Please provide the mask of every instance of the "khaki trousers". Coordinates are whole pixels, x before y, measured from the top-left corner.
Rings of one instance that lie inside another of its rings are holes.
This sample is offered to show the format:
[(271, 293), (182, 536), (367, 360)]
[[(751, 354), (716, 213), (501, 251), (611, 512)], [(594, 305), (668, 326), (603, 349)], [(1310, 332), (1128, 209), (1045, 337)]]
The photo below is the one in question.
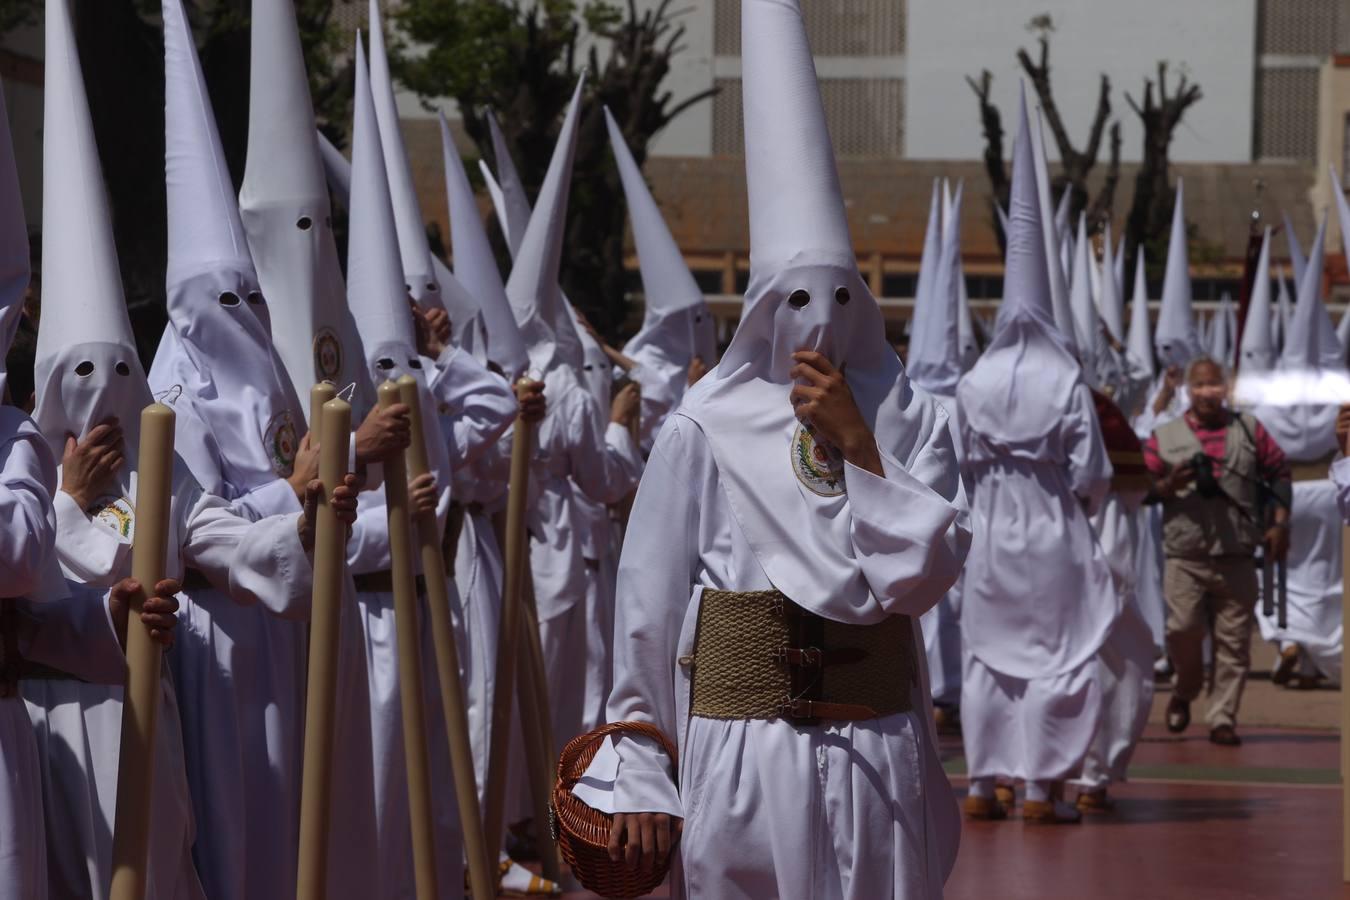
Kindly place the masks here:
[(1174, 696), (1189, 702), (1198, 697), (1204, 682), (1202, 643), (1212, 621), (1214, 672), (1207, 721), (1212, 729), (1221, 725), (1234, 726), (1250, 664), (1250, 644), (1258, 586), (1253, 560), (1242, 555), (1196, 559), (1166, 558), (1163, 589), (1167, 600), (1166, 640), (1168, 653), (1176, 672)]

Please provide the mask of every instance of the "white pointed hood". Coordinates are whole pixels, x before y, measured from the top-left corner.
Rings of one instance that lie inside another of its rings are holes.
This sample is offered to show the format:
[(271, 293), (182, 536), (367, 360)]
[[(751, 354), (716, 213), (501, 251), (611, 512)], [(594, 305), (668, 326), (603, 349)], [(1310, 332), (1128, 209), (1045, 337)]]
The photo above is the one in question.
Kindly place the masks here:
[[(1114, 265), (1113, 270), (1116, 294), (1123, 304), (1124, 292), (1125, 237), (1122, 233), (1115, 246)], [(1109, 221), (1106, 226), (1108, 235), (1110, 231)]]
[(1350, 265), (1350, 201), (1346, 200), (1345, 192), (1335, 187), (1341, 184), (1340, 178), (1334, 166), (1330, 166), (1329, 171), (1337, 212), (1341, 238), (1346, 261)]
[(151, 368), (150, 383), (156, 393), (164, 393), (179, 414), (193, 417), (212, 438), (196, 440), (198, 429), (180, 426), (176, 449), (204, 489), (231, 499), (291, 473), (304, 411), (272, 346), (265, 303), (251, 259), (207, 90), (181, 0), (162, 0), (165, 46), (166, 191), (168, 212), (167, 308), (170, 323)]
[(1123, 343), (1126, 339), (1125, 322), (1125, 313), (1119, 278), (1121, 263), (1118, 257), (1113, 254), (1110, 225), (1108, 221), (1104, 227), (1103, 254), (1101, 265), (1101, 280), (1100, 293), (1097, 298), (1099, 311), (1102, 320), (1115, 341)]
[(486, 340), (485, 356), (500, 367), (512, 381), (523, 373), (529, 364), (524, 341), (511, 309), (505, 287), (460, 156), (444, 116), (439, 116), (455, 274), (465, 288), (479, 303)]
[(715, 365), (717, 352), (714, 322), (702, 292), (692, 275), (612, 115), (606, 107), (604, 112), (611, 145), (622, 182), (644, 290), (645, 306), (642, 327), (624, 347), (625, 354), (663, 375), (674, 406), (678, 405), (687, 384), (687, 370), (694, 357), (700, 357), (709, 366)]
[[(457, 280), (448, 267), (433, 255), (430, 260), (437, 285), (440, 303), (450, 316), (452, 327), (452, 342), (474, 354), (482, 361), (482, 339), (474, 337), (480, 330), (481, 309), (478, 300)], [(317, 135), (329, 188), (350, 213), (351, 165), (338, 149), (319, 131)]]
[(1178, 178), (1165, 271), (1159, 318), (1154, 337), (1158, 358), (1162, 366), (1184, 365), (1201, 352), (1198, 333), (1192, 310), (1192, 296), (1184, 208), (1183, 182)]
[[(1069, 235), (1071, 204), (1071, 186), (1066, 184), (1058, 200), (1054, 216), (1054, 223), (1055, 231), (1058, 235), (1065, 236)], [(1040, 111), (1038, 106), (1038, 120), (1040, 117)], [(1049, 157), (1044, 157), (1047, 161)]]
[(915, 344), (919, 343), (926, 347), (932, 344), (926, 340), (917, 340), (930, 329), (925, 320), (932, 314), (938, 263), (941, 252), (941, 214), (942, 204), (940, 179), (935, 177), (932, 183), (928, 215), (915, 286), (915, 293), (911, 316), (908, 322), (909, 351), (911, 355), (906, 361), (908, 367), (912, 369), (914, 360), (912, 356)]
[(1098, 383), (1098, 366), (1104, 346), (1098, 312), (1093, 300), (1092, 273), (1095, 263), (1091, 258), (1091, 249), (1086, 230), (1085, 214), (1079, 214), (1077, 238), (1074, 244), (1073, 263), (1071, 272), (1070, 305), (1074, 317), (1075, 337), (1079, 358), (1082, 363), (1085, 377), (1091, 382)]
[(1282, 277), (1277, 277), (1277, 306), (1274, 318), (1274, 326), (1276, 334), (1276, 349), (1277, 355), (1283, 350), (1292, 321), (1294, 308), (1291, 291), (1289, 289), (1289, 273), (1286, 267)]
[(398, 379), (402, 374), (422, 375), (409, 299), (403, 279), (402, 263), (382, 147), (360, 33), (356, 38), (352, 147), (352, 167), (348, 256), (348, 300), (363, 345), (369, 374), (374, 383)]
[(140, 412), (153, 400), (138, 356), (124, 298), (106, 194), (67, 0), (48, 0), (46, 16), (43, 145), (43, 308), (36, 350), (36, 420), (57, 460), (62, 457), (67, 434), (81, 437), (106, 417), (117, 416), (126, 437), (126, 461), (118, 483), (125, 493), (136, 458)]
[[(800, 605), (842, 621), (877, 622), (887, 614), (859, 571), (847, 512), (848, 490), (838, 452), (816, 441), (795, 416), (791, 402), (793, 351), (812, 348), (842, 370), (883, 454), (910, 468), (935, 429), (948, 430), (932, 401), (914, 391), (885, 335), (880, 309), (858, 269), (847, 229), (845, 210), (802, 12), (796, 0), (743, 0), (742, 13), (742, 81), (750, 234), (751, 276), (739, 327), (720, 363), (687, 394), (679, 414), (693, 420), (707, 440), (739, 524), (770, 582)], [(938, 515), (936, 529), (941, 534), (958, 513), (942, 503), (917, 515)], [(949, 482), (936, 489), (960, 493), (954, 467)]]
[[(913, 331), (910, 338), (907, 368), (911, 379), (926, 390), (943, 397), (953, 397), (962, 373), (960, 358), (959, 295), (957, 281), (960, 252), (959, 221), (952, 209), (942, 220), (939, 235), (931, 241), (926, 236), (924, 252), (928, 256), (931, 242), (936, 250), (936, 258), (928, 275), (929, 279), (922, 294), (922, 308), (917, 305)], [(941, 186), (934, 180), (933, 205), (938, 208), (945, 206)], [(936, 208), (930, 212), (930, 226), (936, 222)], [(920, 279), (924, 278), (921, 262)]]
[[(1077, 330), (1070, 300), (1063, 245), (1060, 231), (1055, 224), (1056, 213), (1052, 206), (1049, 170), (1044, 147), (1039, 107), (1030, 129), (1030, 139), (1033, 152), (1037, 191), (1040, 206), (1039, 213), (1050, 288), (1050, 298), (1054, 321), (1062, 334), (1065, 346), (1077, 356)], [(1070, 239), (1066, 223), (1062, 236), (1064, 240)], [(1025, 84), (1021, 91), (1025, 95)]]
[(1214, 315), (1209, 335), (1208, 350), (1209, 356), (1226, 367), (1231, 367), (1232, 335), (1230, 330), (1233, 304), (1230, 294), (1225, 291), (1220, 298), (1219, 304)]
[(1051, 298), (1051, 275), (1043, 213), (1047, 207), (1036, 179), (1037, 160), (1033, 145), (1034, 127), (1028, 118), (1024, 90), (1019, 105), (1019, 129), (1014, 142), (1004, 292), (993, 340), (972, 370), (964, 377), (958, 392), (958, 406), (967, 427), (997, 441), (1020, 443), (1040, 438), (1059, 426), (1073, 390), (1081, 381), (1081, 369), (1062, 332), (1055, 324)]
[(583, 365), (581, 345), (570, 322), (558, 284), (565, 231), (567, 206), (578, 131), (584, 75), (578, 82), (568, 109), (533, 212), (521, 241), (506, 288), (513, 312), (527, 346), (531, 368), (542, 374), (559, 365), (567, 365), (577, 370)]
[[(1307, 258), (1289, 216), (1286, 212), (1282, 212), (1283, 224), (1290, 258), (1290, 262), (1294, 272), (1294, 285), (1301, 285), (1307, 265)], [(1340, 183), (1334, 180), (1334, 169), (1332, 185)], [(1339, 195), (1340, 191), (1332, 191)]]
[(1345, 354), (1350, 355), (1350, 308), (1347, 308), (1342, 314), (1337, 326), (1336, 331), (1337, 337), (1341, 344)]
[(1275, 337), (1273, 333), (1273, 310), (1271, 298), (1270, 248), (1272, 235), (1271, 229), (1266, 227), (1255, 273), (1243, 328), (1238, 363), (1239, 372), (1244, 375), (1265, 372), (1273, 368), (1276, 357)]
[(961, 199), (963, 192), (963, 180), (958, 180), (957, 195), (953, 196), (950, 183), (944, 177), (943, 204), (943, 222), (954, 217), (957, 221), (954, 269), (955, 290), (957, 295), (958, 347), (959, 360), (962, 373), (969, 371), (979, 356), (980, 344), (970, 306), (960, 247), (960, 230), (959, 223)]
[[(8, 383), (4, 360), (18, 327), (30, 278), (30, 248), (6, 105), (3, 96), (3, 86), (0, 86), (0, 393)], [(15, 402), (24, 403), (27, 398), (14, 398)]]
[(361, 418), (373, 405), (374, 394), (363, 364), (361, 347), (345, 299), (346, 293), (332, 230), (329, 201), (292, 0), (255, 0), (252, 9), (248, 154), (240, 199), (241, 217), (264, 296), (269, 297), (273, 341), (298, 397), (307, 397), (314, 383), (327, 380), (343, 387), (355, 383), (354, 415)]
[(1126, 344), (1128, 353), (1135, 364), (1148, 373), (1150, 379), (1156, 374), (1155, 353), (1150, 327), (1147, 292), (1146, 264), (1144, 248), (1140, 246), (1137, 253), (1136, 268), (1131, 305), (1131, 314)]
[(428, 242), (425, 223), (420, 206), (402, 133), (393, 84), (386, 52), (378, 0), (369, 0), (369, 75), (397, 231), (405, 283), (409, 294), (422, 308), (444, 308)]
[[(1344, 375), (1345, 365), (1342, 352), (1322, 296), (1326, 220), (1324, 216), (1307, 259), (1303, 277), (1298, 286), (1298, 298), (1277, 368), (1281, 373), (1295, 373), (1302, 378), (1314, 377), (1320, 373), (1329, 372)], [(1256, 409), (1255, 414), (1292, 461), (1320, 460), (1336, 451), (1335, 422), (1338, 410), (1337, 405), (1304, 405)]]
[[(531, 217), (531, 209), (527, 194), (511, 156), (495, 114), (489, 109), (487, 119), (496, 167), (495, 175), (489, 178), (489, 186), (500, 224), (513, 260), (517, 255)], [(480, 160), (480, 166), (486, 170), (486, 163)]]

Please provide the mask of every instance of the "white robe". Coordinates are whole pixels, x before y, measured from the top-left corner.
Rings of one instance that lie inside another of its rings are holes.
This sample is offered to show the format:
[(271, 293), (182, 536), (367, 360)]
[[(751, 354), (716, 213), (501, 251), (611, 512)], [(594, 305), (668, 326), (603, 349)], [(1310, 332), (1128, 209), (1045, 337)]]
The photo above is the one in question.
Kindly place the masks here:
[[(111, 849), (122, 711), (122, 686), (66, 680), (27, 680), (23, 687), (42, 753), (44, 802), (47, 816), (48, 870), (53, 895), (74, 898), (105, 898), (111, 878)], [(280, 609), (307, 603), (311, 585), (311, 566), (300, 544), (294, 516), (277, 516), (253, 524), (235, 515), (223, 499), (205, 494), (181, 467), (174, 476), (169, 522), (168, 576), (180, 578), (185, 564), (201, 570), (215, 584), (228, 587), (236, 602)], [(165, 900), (205, 897), (190, 856), (196, 825), (189, 796), (177, 700), (166, 666), (156, 748), (156, 771), (152, 799), (152, 839), (147, 898)], [(115, 532), (111, 518), (90, 518), (66, 493), (56, 494), (57, 552), (68, 577), (107, 588), (130, 573), (131, 535)], [(128, 493), (135, 496), (136, 475), (132, 472)]]
[(1093, 518), (1093, 526), (1111, 569), (1113, 588), (1122, 599), (1121, 616), (1110, 631), (1097, 657), (1098, 676), (1103, 706), (1099, 726), (1090, 746), (1079, 783), (1089, 789), (1105, 788), (1112, 782), (1125, 780), (1130, 758), (1148, 720), (1153, 696), (1153, 637), (1138, 604), (1136, 589), (1137, 568), (1136, 557), (1139, 540), (1138, 496), (1125, 497), (1113, 492)]
[(545, 396), (549, 410), (535, 430), (531, 472), (532, 503), (528, 519), (531, 570), (553, 720), (553, 738), (559, 749), (581, 732), (585, 691), (587, 626), (585, 601), (589, 579), (583, 548), (583, 536), (587, 523), (575, 498), (579, 491), (598, 504), (615, 503), (631, 490), (642, 472), (642, 457), (626, 428), (611, 422), (604, 426), (595, 400), (567, 369), (553, 369), (545, 377)]
[(1104, 499), (1112, 473), (1089, 391), (1080, 381), (1056, 430), (1036, 440), (1017, 443), (994, 441), (968, 426), (963, 427), (965, 466), (971, 484), (974, 537), (966, 569), (961, 622), (965, 648), (962, 695), (963, 734), (969, 771), (972, 778), (1003, 776), (1036, 780), (1058, 780), (1078, 773), (1102, 710), (1096, 656), (1122, 609), (1108, 564), (1087, 517)]
[[(962, 592), (965, 573), (943, 597), (936, 606), (924, 613), (922, 620), (924, 640), (933, 702), (947, 706), (959, 706), (961, 698), (962, 648), (960, 618)], [(959, 428), (955, 415), (955, 399), (939, 397), (939, 401), (948, 412), (952, 426), (952, 437), (958, 463), (961, 457)]]
[(1286, 580), (1288, 600), (1286, 629), (1279, 628), (1277, 615), (1267, 617), (1258, 604), (1257, 616), (1262, 638), (1279, 644), (1294, 643), (1303, 649), (1299, 672), (1305, 675), (1321, 674), (1333, 682), (1340, 682), (1342, 654), (1342, 519), (1337, 504), (1337, 486), (1346, 477), (1345, 461), (1342, 457), (1333, 464), (1333, 475), (1337, 480), (1302, 481), (1294, 484)]
[[(34, 423), (12, 406), (0, 407), (0, 532), (0, 579), (5, 597), (35, 596), (41, 601), (43, 576), (53, 564), (56, 524), (50, 496), (56, 485), (56, 468), (49, 449)], [(41, 765), (32, 727), (20, 692), (0, 700), (0, 900), (46, 900), (47, 892), (45, 839), (41, 787)]]
[[(575, 794), (603, 811), (662, 811), (686, 819), (673, 874), (673, 896), (859, 898), (939, 898), (958, 843), (960, 819), (937, 755), (924, 679), (914, 686), (912, 711), (873, 720), (798, 729), (780, 720), (718, 720), (690, 716), (690, 657), (704, 587), (751, 592), (772, 587), (733, 512), (707, 439), (693, 422), (676, 413), (657, 439), (634, 506), (620, 564), (615, 634), (615, 683), (607, 711), (610, 721), (641, 720), (655, 724), (678, 744), (680, 771), (673, 779), (666, 757), (643, 740), (605, 744)], [(961, 561), (948, 504), (894, 460), (883, 456), (884, 479), (848, 466), (848, 511), (858, 567), (886, 612), (917, 617), (934, 604), (956, 578)], [(911, 650), (923, 673), (921, 637)], [(823, 601), (826, 613), (850, 614)]]

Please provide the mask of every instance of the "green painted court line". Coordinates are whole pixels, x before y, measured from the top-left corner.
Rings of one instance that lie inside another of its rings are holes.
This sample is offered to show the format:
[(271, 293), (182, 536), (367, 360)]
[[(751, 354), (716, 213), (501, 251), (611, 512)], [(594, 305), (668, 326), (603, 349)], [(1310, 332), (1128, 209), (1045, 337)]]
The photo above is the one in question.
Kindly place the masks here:
[[(1335, 769), (1315, 768), (1256, 767), (1214, 767), (1194, 765), (1140, 765), (1130, 767), (1129, 777), (1157, 781), (1281, 784), (1334, 785), (1340, 782), (1339, 771)], [(963, 776), (967, 774), (966, 762), (961, 756), (944, 762), (944, 769), (949, 776)]]

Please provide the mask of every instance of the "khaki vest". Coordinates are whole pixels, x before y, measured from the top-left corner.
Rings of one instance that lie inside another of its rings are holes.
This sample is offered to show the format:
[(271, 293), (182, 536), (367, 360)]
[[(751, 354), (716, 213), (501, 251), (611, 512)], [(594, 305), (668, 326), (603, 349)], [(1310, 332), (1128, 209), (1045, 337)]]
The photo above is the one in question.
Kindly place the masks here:
[[(1258, 505), (1257, 460), (1254, 440), (1256, 421), (1244, 413), (1230, 422), (1226, 433), (1224, 462), (1216, 477), (1220, 487), (1229, 496), (1201, 497), (1191, 482), (1163, 504), (1163, 548), (1167, 557), (1196, 558), (1232, 555), (1252, 556), (1263, 536)], [(1157, 428), (1159, 458), (1172, 467), (1183, 465), (1203, 448), (1184, 417)]]

